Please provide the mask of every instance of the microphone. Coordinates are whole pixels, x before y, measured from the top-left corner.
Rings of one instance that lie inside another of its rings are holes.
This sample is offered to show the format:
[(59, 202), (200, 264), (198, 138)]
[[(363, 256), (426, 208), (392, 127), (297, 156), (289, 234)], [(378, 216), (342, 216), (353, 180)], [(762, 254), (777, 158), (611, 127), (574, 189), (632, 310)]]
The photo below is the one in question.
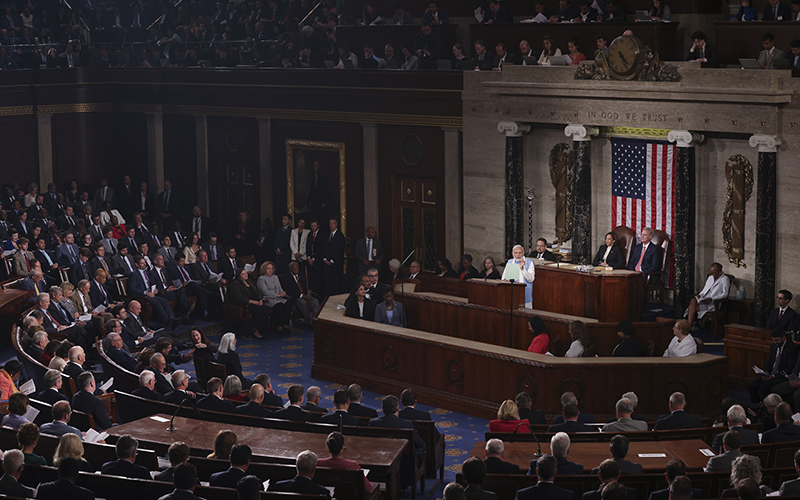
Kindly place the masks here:
[(184, 402), (185, 402), (191, 399), (188, 397), (184, 397), (180, 402), (178, 406), (178, 407), (173, 414), (170, 423), (170, 427), (166, 430), (169, 432), (174, 432), (178, 430), (174, 426), (174, 421), (176, 416), (178, 412), (181, 408)]
[(523, 426), (526, 426), (531, 434), (534, 438), (537, 444), (538, 449), (534, 456), (535, 457), (541, 457), (543, 454), (541, 450), (541, 445), (531, 428), (528, 422), (524, 421), (519, 423), (509, 438), (509, 442), (512, 443), (515, 441), (515, 436), (519, 428)]
[(338, 432), (343, 434), (343, 417), (342, 413), (339, 413), (338, 415), (339, 419), (338, 428)]

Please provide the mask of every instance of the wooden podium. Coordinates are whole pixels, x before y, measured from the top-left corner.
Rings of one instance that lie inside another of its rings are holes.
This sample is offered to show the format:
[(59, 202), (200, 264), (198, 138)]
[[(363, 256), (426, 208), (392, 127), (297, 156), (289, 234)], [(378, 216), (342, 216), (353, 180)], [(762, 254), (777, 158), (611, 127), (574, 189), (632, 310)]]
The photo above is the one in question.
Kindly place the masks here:
[(525, 284), (517, 282), (513, 283), (506, 281), (498, 280), (469, 279), (467, 282), (468, 302), (471, 304), (481, 305), (503, 309), (516, 309), (525, 303)]

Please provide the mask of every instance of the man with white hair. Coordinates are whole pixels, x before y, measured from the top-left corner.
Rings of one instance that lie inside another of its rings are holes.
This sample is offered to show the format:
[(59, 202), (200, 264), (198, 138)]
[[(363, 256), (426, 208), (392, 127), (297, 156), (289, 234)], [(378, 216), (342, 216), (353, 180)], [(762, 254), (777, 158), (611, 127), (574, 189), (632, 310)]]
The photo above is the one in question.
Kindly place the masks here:
[[(758, 432), (743, 428), (747, 420), (746, 410), (740, 405), (732, 405), (727, 412), (727, 418), (729, 430), (736, 430), (741, 436), (743, 445), (759, 444)], [(722, 448), (724, 432), (714, 436), (712, 443), (712, 449), (719, 454)]]
[(702, 427), (700, 419), (697, 415), (691, 414), (684, 411), (686, 404), (686, 400), (684, 394), (680, 392), (675, 392), (670, 396), (669, 403), (670, 415), (660, 417), (655, 425), (654, 430), (667, 430), (676, 429), (697, 428)]
[(631, 414), (631, 418), (634, 420), (647, 421), (646, 418), (636, 413), (635, 409), (638, 405), (639, 399), (637, 395), (632, 391), (630, 391), (623, 394), (622, 397), (628, 399), (631, 403), (633, 407), (633, 411)]
[[(570, 439), (567, 433), (561, 432), (557, 432), (551, 439), (550, 445), (552, 454), (557, 460), (557, 475), (580, 475), (584, 474), (584, 467), (580, 464), (568, 461), (566, 457), (568, 453), (570, 445)], [(537, 459), (533, 459), (530, 463), (530, 467), (528, 471), (528, 475), (536, 475)]]
[(324, 487), (311, 481), (315, 474), (317, 462), (317, 455), (307, 449), (296, 456), (296, 463), (297, 475), (293, 479), (276, 482), (270, 484), (269, 491), (287, 492), (294, 493), (318, 495), (323, 495), (330, 500), (330, 492)]
[(59, 401), (68, 401), (68, 397), (60, 392), (63, 383), (62, 378), (62, 373), (58, 370), (52, 369), (48, 369), (43, 378), (46, 388), (37, 394), (34, 398), (40, 401), (53, 405)]
[(121, 335), (122, 324), (119, 320), (113, 319), (107, 323), (106, 328), (111, 330), (103, 341), (108, 357), (124, 369), (134, 372), (138, 361), (124, 349), (124, 342)]
[(195, 392), (187, 390), (189, 383), (189, 377), (184, 370), (177, 370), (172, 373), (171, 380), (174, 390), (173, 390), (165, 395), (165, 401), (176, 404), (180, 404), (183, 400), (188, 398), (192, 405), (197, 401), (197, 395)]
[(33, 498), (35, 494), (34, 489), (25, 486), (19, 483), (19, 478), (23, 469), (24, 459), (24, 455), (22, 451), (18, 450), (10, 450), (5, 453), (3, 459), (3, 468), (6, 472), (0, 479), (0, 493), (8, 496), (24, 498)]
[(535, 266), (533, 260), (524, 256), (524, 248), (520, 245), (515, 245), (512, 250), (513, 258), (507, 261), (502, 277), (503, 280), (511, 280), (526, 284), (525, 295), (525, 307), (532, 310), (532, 302), (533, 282), (535, 278)]
[(78, 378), (85, 370), (83, 366), (86, 360), (86, 356), (83, 347), (79, 346), (73, 346), (68, 352), (68, 362), (64, 368), (63, 373), (70, 376), (76, 383)]
[(63, 324), (56, 319), (49, 311), (51, 303), (51, 299), (49, 293), (42, 293), (36, 296), (37, 307), (44, 315), (44, 317), (42, 325), (48, 335), (60, 332), (66, 335), (67, 339), (74, 344), (82, 347), (87, 350), (91, 345), (88, 334), (84, 328), (77, 323)]
[(321, 389), (317, 386), (312, 386), (307, 390), (306, 397), (306, 404), (300, 407), (303, 409), (310, 412), (320, 414), (326, 414), (329, 412), (324, 408), (318, 406), (321, 398)]
[(647, 424), (645, 421), (635, 420), (631, 418), (634, 406), (630, 400), (626, 398), (622, 398), (616, 402), (615, 411), (617, 420), (607, 424), (602, 428), (602, 432), (614, 432), (614, 433), (630, 431), (647, 431)]
[(155, 378), (154, 387), (156, 391), (162, 395), (165, 395), (174, 389), (171, 382), (171, 376), (166, 370), (166, 359), (162, 353), (155, 353), (150, 359), (150, 366), (144, 369), (145, 371), (149, 371), (154, 374)]
[(139, 381), (140, 387), (133, 391), (132, 394), (149, 400), (164, 401), (164, 396), (154, 390), (156, 382), (156, 375), (151, 371), (147, 370), (143, 370), (139, 377)]
[(487, 473), (496, 474), (518, 474), (522, 472), (519, 467), (515, 464), (503, 461), (502, 459), (504, 454), (504, 443), (499, 439), (493, 438), (486, 443), (485, 452), (486, 453), (484, 461), (487, 467)]
[(39, 331), (34, 334), (33, 338), (28, 347), (26, 351), (33, 359), (38, 360), (46, 347), (48, 342), (48, 338), (47, 334), (43, 331)]

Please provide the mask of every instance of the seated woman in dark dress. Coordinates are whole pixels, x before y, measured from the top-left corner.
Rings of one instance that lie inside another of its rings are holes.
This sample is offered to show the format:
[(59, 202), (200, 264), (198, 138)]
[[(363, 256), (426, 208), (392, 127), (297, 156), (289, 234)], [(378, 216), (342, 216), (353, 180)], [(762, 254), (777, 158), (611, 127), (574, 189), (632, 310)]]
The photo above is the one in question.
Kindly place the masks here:
[(194, 327), (191, 332), (192, 345), (194, 349), (194, 355), (207, 361), (215, 361), (215, 357), (214, 355), (217, 351), (217, 347), (211, 344), (207, 339), (202, 331)]
[(610, 267), (616, 269), (622, 269), (626, 268), (625, 257), (622, 250), (616, 243), (617, 239), (615, 233), (610, 232), (605, 235), (605, 244), (601, 245), (593, 261), (593, 265), (596, 266)]
[(222, 336), (217, 356), (216, 362), (225, 365), (228, 376), (233, 375), (237, 376), (241, 381), (243, 390), (249, 389), (253, 382), (244, 377), (242, 371), (242, 367), (238, 353), (235, 352), (236, 344), (236, 337), (234, 333), (228, 332)]
[(259, 332), (260, 328), (266, 329), (270, 313), (270, 309), (261, 298), (255, 285), (251, 284), (249, 280), (249, 275), (246, 269), (242, 268), (237, 272), (236, 279), (228, 286), (228, 303), (239, 305), (246, 305), (253, 316), (255, 325), (255, 330), (252, 335), (259, 340), (264, 338)]
[(345, 316), (353, 318), (363, 319), (369, 321), (374, 321), (375, 315), (375, 303), (365, 297), (367, 288), (365, 284), (360, 284), (355, 291), (355, 300), (348, 301), (346, 308)]
[(438, 271), (437, 276), (440, 277), (454, 278), (458, 278), (458, 274), (453, 270), (450, 261), (445, 257), (437, 259), (436, 266)]

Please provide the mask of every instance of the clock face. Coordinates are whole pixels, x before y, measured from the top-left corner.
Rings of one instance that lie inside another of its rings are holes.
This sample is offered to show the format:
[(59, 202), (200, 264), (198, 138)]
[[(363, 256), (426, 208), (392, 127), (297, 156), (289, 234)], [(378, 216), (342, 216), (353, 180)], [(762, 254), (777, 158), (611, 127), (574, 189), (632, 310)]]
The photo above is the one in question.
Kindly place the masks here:
[(640, 45), (635, 38), (628, 36), (622, 36), (615, 39), (610, 45), (608, 59), (609, 67), (613, 72), (622, 77), (634, 75), (638, 66), (640, 50)]
[(422, 144), (416, 135), (407, 135), (402, 142), (402, 153), (405, 163), (411, 166), (415, 166), (422, 160), (423, 150)]

